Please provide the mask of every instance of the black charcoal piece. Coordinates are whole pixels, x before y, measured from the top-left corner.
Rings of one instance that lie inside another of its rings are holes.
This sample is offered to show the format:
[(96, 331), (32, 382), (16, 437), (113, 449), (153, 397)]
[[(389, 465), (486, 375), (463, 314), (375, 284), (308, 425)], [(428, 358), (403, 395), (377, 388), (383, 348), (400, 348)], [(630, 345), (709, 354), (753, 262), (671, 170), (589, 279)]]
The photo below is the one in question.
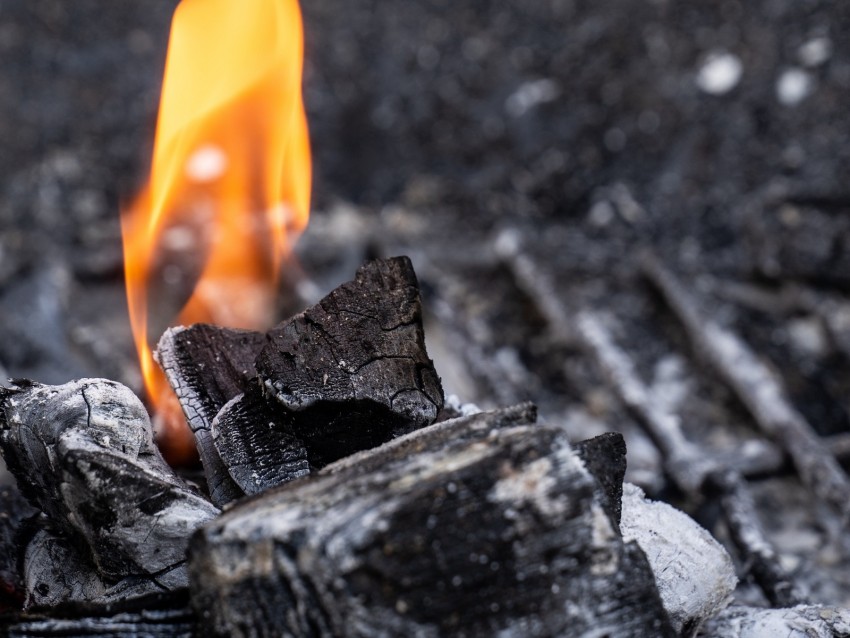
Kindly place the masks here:
[(620, 525), (622, 506), (623, 483), (627, 467), (625, 441), (620, 433), (610, 432), (572, 445), (578, 457), (584, 462), (586, 468), (596, 479), (602, 488), (602, 502), (615, 524)]
[(292, 432), (290, 415), (274, 402), (270, 402), (264, 397), (258, 384), (254, 384), (244, 394), (240, 394), (225, 405), (213, 421), (211, 432), (216, 451), (226, 466), (232, 478), (245, 494), (252, 495), (310, 473), (310, 467), (307, 451), (302, 441)]
[(165, 463), (153, 442), (150, 421), (143, 405), (127, 387), (103, 379), (85, 379), (54, 387), (24, 381), (0, 391), (0, 449), (23, 494), (49, 518), (51, 524), (67, 536), (83, 542), (103, 579), (113, 581), (135, 576), (153, 580), (163, 589), (174, 589), (185, 586), (185, 550), (189, 535), (196, 527), (216, 516), (219, 510), (187, 486)]
[(443, 405), (443, 395), (440, 381), (425, 348), (418, 284), (409, 259), (397, 258), (368, 262), (358, 270), (355, 280), (341, 285), (316, 305), (268, 332), (269, 342), (256, 360), (257, 371), (268, 393), (293, 415), (293, 431), (306, 443), (312, 465), (319, 467), (359, 450), (378, 445), (392, 438), (432, 423)]
[(162, 335), (157, 348), (157, 359), (177, 396), (195, 439), (203, 465), (212, 501), (219, 507), (245, 494), (232, 480), (213, 445), (210, 430), (214, 418), (226, 403), (246, 390), (256, 375), (254, 361), (267, 340), (263, 333), (231, 329), (205, 324), (196, 324), (191, 326), (170, 328)]
[(541, 425), (475, 428), (491, 417), (476, 415), (465, 421), (440, 423), (342, 461), (311, 477), (242, 501), (194, 535), (190, 551), (190, 596), (205, 632), (220, 636), (412, 636), (469, 635), (564, 636), (568, 635), (673, 636), (647, 561), (636, 545), (625, 543), (601, 505), (600, 488), (570, 447), (562, 430)]

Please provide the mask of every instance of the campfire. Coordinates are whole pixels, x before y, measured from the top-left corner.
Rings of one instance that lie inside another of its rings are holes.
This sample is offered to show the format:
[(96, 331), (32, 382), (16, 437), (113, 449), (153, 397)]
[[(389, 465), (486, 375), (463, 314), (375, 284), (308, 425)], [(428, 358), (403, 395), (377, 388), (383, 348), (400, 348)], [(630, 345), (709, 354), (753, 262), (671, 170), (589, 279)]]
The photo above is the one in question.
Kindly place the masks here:
[[(803, 150), (765, 151), (782, 166), (741, 169), (743, 152), (700, 172), (714, 147), (698, 137), (731, 129), (750, 139), (774, 138), (745, 127), (744, 105), (772, 117), (752, 77), (768, 68), (730, 44), (688, 57), (687, 89), (674, 65), (657, 78), (642, 65), (677, 59), (694, 43), (676, 40), (679, 17), (642, 4), (632, 12), (541, 6), (530, 13), (498, 6), (480, 34), (462, 19), (464, 8), (417, 3), (406, 11), (300, 6), (291, 0), (182, 0), (173, 16), (148, 182), (121, 213), (122, 273), (138, 370), (81, 365), (75, 355), (87, 338), (112, 359), (120, 350), (58, 313), (53, 271), (23, 269), (7, 294), (0, 250), (0, 300), (15, 338), (0, 330), (0, 362), (13, 378), (0, 389), (0, 449), (11, 479), (0, 487), (0, 610), (4, 635), (301, 636), (841, 636), (850, 625), (847, 543), (850, 443), (845, 201), (829, 182), (794, 176)], [(781, 114), (809, 107), (842, 82), (828, 32), (815, 25), (796, 46), (793, 67), (777, 70), (775, 102)], [(586, 55), (573, 67), (570, 48), (544, 37), (555, 23), (569, 31), (571, 46), (598, 45), (636, 61), (625, 84)], [(399, 186), (395, 171), (427, 150), (442, 158)], [(312, 166), (304, 104), (311, 113), (320, 195), (309, 226)], [(335, 153), (351, 152), (352, 139), (359, 157), (385, 154), (366, 176), (355, 161), (341, 169)], [(117, 273), (85, 264), (74, 274), (118, 288)], [(743, 34), (761, 33), (749, 7), (734, 19)], [(379, 211), (368, 205), (380, 176), (391, 194)], [(388, 148), (386, 135), (407, 128), (417, 144)], [(703, 219), (718, 202), (729, 203), (728, 219)], [(599, 126), (602, 109), (635, 115)], [(351, 63), (366, 55), (362, 78), (352, 85)], [(676, 85), (684, 93), (674, 110), (663, 98)], [(587, 72), (558, 76), (549, 61)], [(671, 216), (670, 201), (700, 208)], [(637, 142), (646, 160), (629, 164)], [(327, 126), (333, 108), (345, 126)], [(670, 132), (685, 115), (697, 123)], [(499, 42), (510, 55), (497, 66)]]

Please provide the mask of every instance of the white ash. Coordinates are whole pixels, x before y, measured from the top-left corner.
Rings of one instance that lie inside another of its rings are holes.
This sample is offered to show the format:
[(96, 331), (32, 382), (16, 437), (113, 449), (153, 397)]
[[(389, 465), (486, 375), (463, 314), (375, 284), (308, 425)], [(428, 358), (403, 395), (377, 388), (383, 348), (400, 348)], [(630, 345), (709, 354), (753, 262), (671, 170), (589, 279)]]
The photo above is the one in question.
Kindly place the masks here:
[(482, 409), (474, 403), (463, 403), (457, 395), (451, 394), (446, 397), (444, 407), (447, 409), (457, 413), (461, 416), (471, 416), (482, 412)]
[(825, 607), (801, 605), (793, 608), (785, 609), (765, 609), (746, 607), (730, 607), (708, 622), (698, 636), (704, 638), (833, 638), (850, 635), (850, 610)]
[(724, 548), (704, 529), (684, 513), (665, 503), (647, 500), (641, 488), (624, 482), (622, 504), (621, 532), (625, 541), (636, 541), (646, 555), (654, 574), (661, 598), (675, 629), (679, 632), (686, 628), (695, 629), (704, 621), (728, 605), (737, 582), (732, 560)]

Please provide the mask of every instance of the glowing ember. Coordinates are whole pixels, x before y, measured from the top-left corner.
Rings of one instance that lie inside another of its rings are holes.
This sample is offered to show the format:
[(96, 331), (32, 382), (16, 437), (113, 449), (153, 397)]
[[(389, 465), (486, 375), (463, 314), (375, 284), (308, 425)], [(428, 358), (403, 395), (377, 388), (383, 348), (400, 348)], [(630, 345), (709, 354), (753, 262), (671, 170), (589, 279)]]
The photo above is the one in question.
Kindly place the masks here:
[[(195, 450), (187, 429), (174, 410), (166, 380), (153, 361), (149, 340), (159, 334), (148, 327), (153, 315), (161, 325), (209, 322), (240, 328), (261, 328), (270, 321), (280, 265), (308, 218), (311, 177), (310, 149), (301, 91), (303, 40), (300, 10), (296, 0), (183, 0), (175, 12), (170, 38), (149, 183), (122, 218), (127, 292), (131, 323), (149, 397), (156, 408), (170, 460), (180, 462)], [(182, 310), (176, 305), (168, 313), (167, 287), (188, 280), (194, 284)]]

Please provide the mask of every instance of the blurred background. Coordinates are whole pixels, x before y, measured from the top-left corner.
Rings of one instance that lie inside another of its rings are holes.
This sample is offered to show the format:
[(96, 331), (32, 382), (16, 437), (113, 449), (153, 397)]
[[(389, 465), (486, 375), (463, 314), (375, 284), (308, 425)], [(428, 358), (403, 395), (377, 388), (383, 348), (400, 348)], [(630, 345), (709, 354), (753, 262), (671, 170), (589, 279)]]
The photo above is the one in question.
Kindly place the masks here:
[[(658, 402), (679, 415), (687, 438), (720, 454), (761, 437), (746, 411), (723, 384), (705, 371), (683, 331), (638, 271), (637, 256), (649, 248), (696, 293), (711, 317), (736, 330), (782, 379), (794, 404), (823, 436), (850, 432), (850, 185), (850, 5), (816, 0), (488, 0), (395, 2), (312, 0), (303, 4), (306, 44), (305, 93), (314, 157), (314, 207), (281, 291), (281, 320), (349, 278), (366, 257), (409, 253), (423, 285), (428, 343), (448, 392), (485, 406), (533, 399), (549, 421), (562, 423), (576, 439), (617, 428), (628, 437), (630, 477), (656, 495), (672, 495), (657, 451), (574, 333), (571, 313), (585, 308), (598, 312)], [(109, 376), (142, 391), (124, 300), (119, 211), (144, 182), (148, 168), (173, 1), (0, 0), (0, 370), (54, 384), (81, 376)], [(817, 512), (805, 513), (805, 492), (787, 475), (757, 492), (766, 513), (779, 492), (802, 513), (774, 524), (794, 570), (824, 571)], [(846, 602), (848, 588), (837, 577), (809, 579), (819, 602)]]

